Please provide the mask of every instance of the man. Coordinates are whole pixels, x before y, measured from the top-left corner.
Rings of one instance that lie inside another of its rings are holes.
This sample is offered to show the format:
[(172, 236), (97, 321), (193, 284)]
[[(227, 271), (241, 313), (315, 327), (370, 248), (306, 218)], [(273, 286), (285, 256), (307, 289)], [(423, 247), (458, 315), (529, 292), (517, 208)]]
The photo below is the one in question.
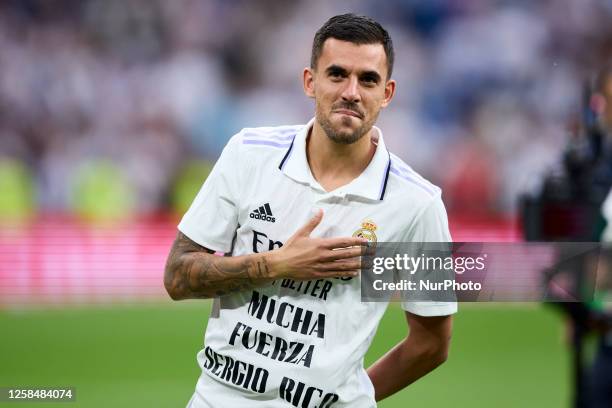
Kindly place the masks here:
[(588, 317), (588, 329), (598, 334), (598, 346), (590, 368), (587, 372), (587, 394), (585, 398), (589, 407), (594, 408), (608, 407), (612, 401), (612, 283), (610, 279), (612, 267), (612, 194), (611, 186), (612, 180), (612, 65), (605, 65), (598, 74), (595, 83), (594, 101), (598, 101), (597, 117), (593, 128), (591, 137), (599, 148), (594, 174), (594, 185), (609, 192), (602, 205), (601, 219), (597, 229), (601, 234), (600, 239), (602, 243), (603, 250), (599, 258), (597, 287), (594, 294), (594, 302), (587, 303)]
[[(387, 304), (360, 302), (359, 259), (366, 241), (415, 242), (445, 242), (451, 240), (439, 189), (430, 184), (386, 150), (381, 131), (373, 126), (381, 109), (391, 102), (397, 85), (391, 78), (394, 53), (390, 36), (379, 24), (369, 18), (346, 14), (329, 19), (314, 36), (310, 67), (303, 70), (304, 93), (315, 100), (316, 116), (307, 125), (244, 129), (229, 141), (216, 165), (182, 221), (166, 267), (165, 285), (172, 299), (215, 298), (202, 351), (197, 355), (202, 371), (189, 407), (376, 407), (376, 401), (396, 393), (446, 360), (451, 330), (451, 314), (457, 310), (454, 303), (402, 302), (411, 331), (407, 337), (365, 372), (362, 361)], [(214, 256), (214, 252), (231, 253), (231, 257)]]

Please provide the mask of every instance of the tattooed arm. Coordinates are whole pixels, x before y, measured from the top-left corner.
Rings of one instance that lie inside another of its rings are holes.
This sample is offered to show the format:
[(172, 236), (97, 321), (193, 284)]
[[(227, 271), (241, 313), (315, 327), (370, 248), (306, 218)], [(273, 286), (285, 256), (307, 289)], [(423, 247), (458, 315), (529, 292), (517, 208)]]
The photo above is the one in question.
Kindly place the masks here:
[(194, 242), (179, 231), (172, 248), (166, 264), (164, 280), (165, 287), (172, 299), (177, 300), (193, 298), (207, 298), (219, 296), (232, 292), (243, 290), (266, 284), (273, 279), (267, 258), (265, 254), (257, 254), (235, 257), (222, 257), (213, 255), (213, 251)]
[(282, 248), (270, 252), (232, 257), (222, 257), (213, 255), (213, 251), (194, 242), (180, 232), (175, 240), (166, 264), (164, 280), (165, 288), (173, 300), (215, 297), (264, 285), (278, 278), (289, 278), (300, 280), (350, 276), (356, 276), (360, 267), (359, 257), (364, 250), (366, 241), (360, 238), (347, 237), (341, 238), (311, 238), (310, 234), (323, 218), (321, 211), (293, 235)]

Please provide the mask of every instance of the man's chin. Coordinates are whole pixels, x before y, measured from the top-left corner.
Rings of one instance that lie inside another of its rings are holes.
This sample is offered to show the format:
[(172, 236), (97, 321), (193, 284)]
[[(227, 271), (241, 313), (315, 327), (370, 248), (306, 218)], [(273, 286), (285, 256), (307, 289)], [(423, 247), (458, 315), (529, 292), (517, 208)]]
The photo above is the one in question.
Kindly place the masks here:
[(355, 134), (358, 132), (352, 131), (339, 130), (327, 135), (335, 143), (348, 145), (356, 142), (360, 138)]
[(333, 115), (325, 120), (321, 121), (320, 124), (330, 140), (336, 143), (348, 145), (354, 143), (363, 136), (360, 119), (358, 118), (346, 115)]

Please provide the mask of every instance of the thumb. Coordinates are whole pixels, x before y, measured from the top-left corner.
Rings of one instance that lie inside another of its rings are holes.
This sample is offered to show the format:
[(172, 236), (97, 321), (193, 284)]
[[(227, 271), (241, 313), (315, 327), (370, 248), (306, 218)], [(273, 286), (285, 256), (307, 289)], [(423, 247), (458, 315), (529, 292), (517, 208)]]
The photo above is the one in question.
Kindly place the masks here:
[(302, 227), (296, 231), (295, 236), (300, 236), (309, 237), (312, 232), (320, 223), (323, 217), (323, 209), (318, 209), (316, 214)]

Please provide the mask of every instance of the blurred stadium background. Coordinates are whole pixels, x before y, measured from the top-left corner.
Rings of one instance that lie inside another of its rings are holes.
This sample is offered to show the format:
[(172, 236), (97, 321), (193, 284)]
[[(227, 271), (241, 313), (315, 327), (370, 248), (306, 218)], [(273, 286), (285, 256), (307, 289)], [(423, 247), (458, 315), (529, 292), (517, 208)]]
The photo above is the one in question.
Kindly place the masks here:
[[(555, 167), (579, 120), (584, 80), (612, 53), (612, 3), (604, 1), (446, 1), (388, 0), (383, 3), (371, 1), (75, 0), (2, 0), (0, 8), (0, 386), (71, 385), (77, 387), (77, 407), (138, 406), (163, 407), (185, 406), (199, 373), (195, 360), (209, 312), (209, 301), (171, 303), (162, 286), (163, 265), (178, 222), (229, 137), (244, 126), (304, 123), (313, 113), (312, 102), (302, 95), (300, 71), (308, 62), (313, 33), (329, 16), (348, 11), (371, 15), (388, 28), (396, 46), (397, 97), (378, 122), (391, 149), (422, 174), (443, 188), (454, 240), (506, 242), (522, 240), (517, 213), (518, 194), (537, 189), (545, 172)], [(386, 408), (414, 405), (434, 407), (561, 407), (570, 405), (570, 368), (562, 321), (555, 312), (537, 304), (463, 305), (456, 319), (454, 340), (449, 363), (379, 406)], [(393, 304), (387, 313), (366, 361), (370, 363), (405, 334), (402, 312)]]

